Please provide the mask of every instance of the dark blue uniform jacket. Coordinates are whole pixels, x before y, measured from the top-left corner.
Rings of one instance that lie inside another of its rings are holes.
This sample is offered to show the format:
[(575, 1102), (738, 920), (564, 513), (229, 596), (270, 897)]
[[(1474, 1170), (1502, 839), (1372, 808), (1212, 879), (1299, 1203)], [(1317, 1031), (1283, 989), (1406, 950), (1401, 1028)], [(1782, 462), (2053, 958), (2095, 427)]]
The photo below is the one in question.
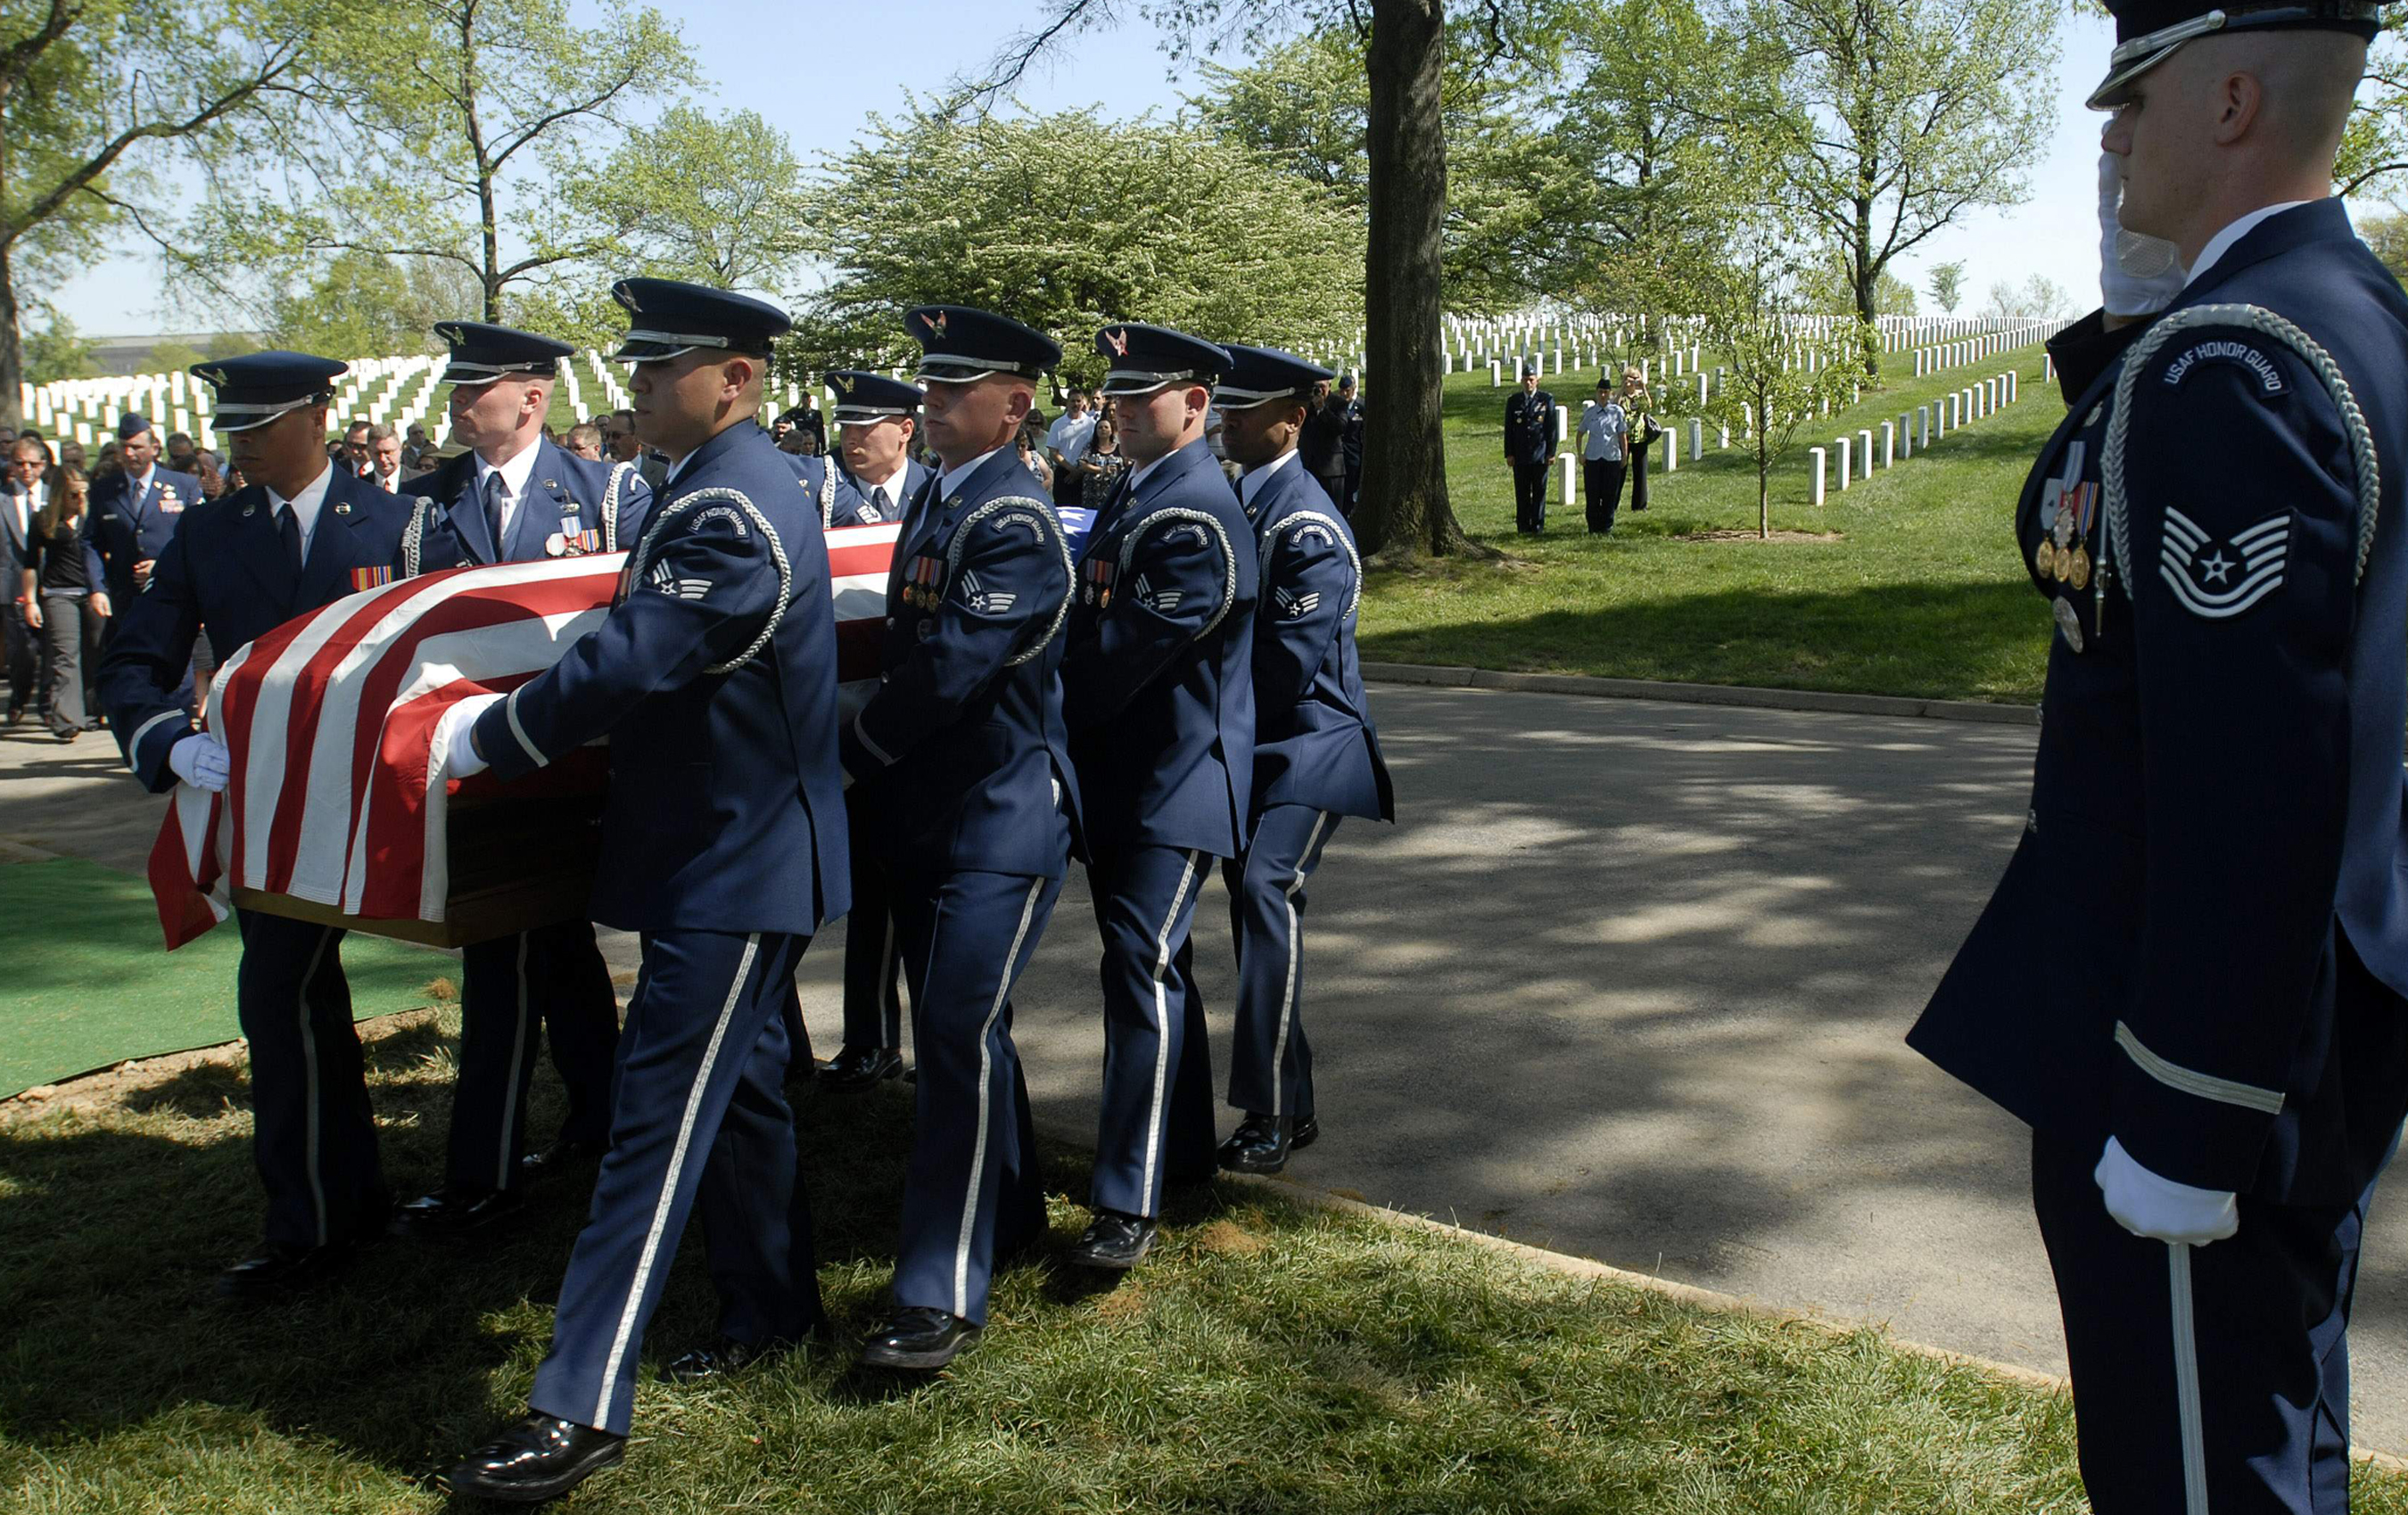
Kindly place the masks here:
[(863, 501), (847, 474), (829, 457), (790, 453), (772, 448), (792, 471), (810, 507), (824, 526), (873, 523), (877, 517), (862, 515)]
[(133, 566), (138, 561), (158, 559), (186, 514), (205, 503), (196, 477), (154, 467), (146, 489), (136, 498), (130, 479), (121, 471), (113, 471), (93, 487), (83, 523), (84, 536), (101, 557), (113, 612), (122, 614), (125, 603), (136, 593)]
[[(516, 504), (508, 526), (509, 540), (498, 547), (489, 540), (473, 453), (461, 453), (432, 472), (403, 481), (400, 493), (406, 497), (426, 497), (434, 506), (416, 530), (419, 572), (463, 565), (530, 561), (632, 548), (639, 538), (652, 507), (652, 492), (633, 465), (579, 459), (547, 440), (538, 439), (525, 498)], [(615, 528), (606, 529), (606, 519), (615, 515)]]

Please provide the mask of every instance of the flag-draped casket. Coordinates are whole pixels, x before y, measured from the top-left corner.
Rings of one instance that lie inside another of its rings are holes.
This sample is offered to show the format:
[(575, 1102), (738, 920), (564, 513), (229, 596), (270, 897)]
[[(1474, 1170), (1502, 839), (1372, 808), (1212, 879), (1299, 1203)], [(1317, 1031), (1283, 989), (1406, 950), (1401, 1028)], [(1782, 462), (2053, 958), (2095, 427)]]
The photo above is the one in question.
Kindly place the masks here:
[[(480, 693), (506, 692), (539, 675), (602, 620), (618, 591), (627, 554), (612, 553), (450, 570), (367, 589), (288, 622), (234, 653), (212, 680), (206, 724), (229, 746), (231, 779), (222, 794), (179, 785), (150, 859), (150, 877), (170, 949), (214, 926), (232, 904), (437, 945), (456, 945), (583, 914), (590, 893), (608, 755), (598, 744), (509, 786), (481, 774), (461, 781), (440, 771), (462, 702)], [(886, 579), (899, 527), (892, 523), (828, 531), (843, 709), (848, 716), (875, 686)]]

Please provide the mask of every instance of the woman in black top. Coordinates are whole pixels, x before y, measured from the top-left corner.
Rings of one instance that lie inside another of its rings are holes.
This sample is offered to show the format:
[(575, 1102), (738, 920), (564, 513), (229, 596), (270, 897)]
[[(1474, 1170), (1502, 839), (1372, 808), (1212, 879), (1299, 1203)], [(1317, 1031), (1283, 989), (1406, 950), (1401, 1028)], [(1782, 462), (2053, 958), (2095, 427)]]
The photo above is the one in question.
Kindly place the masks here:
[(63, 464), (50, 471), (46, 504), (31, 522), (22, 579), (25, 620), (43, 640), (43, 682), (50, 691), (49, 718), (53, 734), (67, 743), (97, 724), (86, 712), (98, 709), (95, 689), (102, 623), (111, 612), (99, 559), (82, 534), (90, 484), (80, 468)]
[(1129, 461), (1118, 449), (1116, 421), (1108, 415), (1097, 420), (1091, 435), (1090, 444), (1077, 466), (1082, 479), (1082, 507), (1090, 511), (1100, 511), (1122, 476), (1130, 467)]

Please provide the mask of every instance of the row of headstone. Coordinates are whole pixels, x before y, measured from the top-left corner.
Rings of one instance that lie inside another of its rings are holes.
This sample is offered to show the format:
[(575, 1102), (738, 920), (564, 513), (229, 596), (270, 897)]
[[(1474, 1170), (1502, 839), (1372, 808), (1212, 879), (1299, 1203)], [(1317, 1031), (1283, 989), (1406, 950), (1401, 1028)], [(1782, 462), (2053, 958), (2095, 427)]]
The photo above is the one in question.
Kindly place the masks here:
[(1836, 450), (1839, 492), (1846, 492), (1856, 479), (1870, 478), (1876, 467), (1886, 469), (1927, 450), (1952, 431), (1987, 418), (2019, 399), (2019, 372), (2011, 368), (1881, 423), (1877, 451), (1873, 428), (1861, 428), (1852, 436), (1838, 436), (1830, 446), (1809, 448), (1813, 504), (1820, 507), (1828, 497), (1830, 460)]

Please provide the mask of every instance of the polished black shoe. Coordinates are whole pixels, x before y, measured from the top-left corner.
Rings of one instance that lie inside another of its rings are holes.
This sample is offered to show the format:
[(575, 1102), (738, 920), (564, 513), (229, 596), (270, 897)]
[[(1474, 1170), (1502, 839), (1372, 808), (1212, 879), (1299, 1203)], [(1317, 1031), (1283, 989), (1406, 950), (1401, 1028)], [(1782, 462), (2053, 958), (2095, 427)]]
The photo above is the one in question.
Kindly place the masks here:
[(903, 1307), (868, 1336), (860, 1360), (864, 1366), (929, 1372), (943, 1367), (979, 1340), (983, 1328), (942, 1309), (922, 1307)]
[(662, 1377), (671, 1382), (686, 1384), (699, 1383), (723, 1379), (784, 1354), (795, 1346), (791, 1341), (775, 1340), (755, 1344), (723, 1336), (710, 1345), (689, 1351), (669, 1362), (662, 1370)]
[(525, 1208), (523, 1198), (515, 1191), (466, 1192), (440, 1190), (406, 1204), (394, 1212), (388, 1228), (393, 1236), (423, 1239), (452, 1236), (522, 1213)]
[(1259, 1175), (1278, 1174), (1285, 1167), (1292, 1147), (1291, 1122), (1286, 1118), (1249, 1111), (1231, 1136), (1219, 1145), (1219, 1164), (1222, 1168), (1232, 1172)]
[(1100, 1211), (1068, 1254), (1068, 1261), (1077, 1265), (1113, 1270), (1132, 1269), (1149, 1253), (1158, 1231), (1154, 1221), (1106, 1211)]
[(269, 1303), (285, 1299), (323, 1282), (347, 1269), (356, 1259), (360, 1248), (347, 1241), (306, 1249), (291, 1248), (273, 1243), (265, 1244), (260, 1251), (225, 1269), (217, 1279), (216, 1292), (222, 1298), (243, 1303)]
[(506, 1503), (535, 1504), (559, 1497), (596, 1471), (621, 1461), (626, 1438), (564, 1420), (531, 1412), (490, 1443), (476, 1450), (446, 1474), (443, 1482), (452, 1493)]
[(1316, 1141), (1320, 1133), (1316, 1117), (1308, 1117), (1296, 1124), (1290, 1134), (1288, 1146), (1291, 1153), (1303, 1151)]
[(903, 1061), (898, 1050), (891, 1049), (846, 1046), (836, 1057), (819, 1065), (818, 1082), (823, 1088), (835, 1091), (854, 1091), (867, 1088), (878, 1082), (897, 1078), (903, 1073)]
[(533, 1179), (552, 1176), (571, 1167), (598, 1162), (607, 1151), (607, 1142), (564, 1138), (538, 1151), (528, 1152), (521, 1159), (520, 1169), (523, 1178)]

